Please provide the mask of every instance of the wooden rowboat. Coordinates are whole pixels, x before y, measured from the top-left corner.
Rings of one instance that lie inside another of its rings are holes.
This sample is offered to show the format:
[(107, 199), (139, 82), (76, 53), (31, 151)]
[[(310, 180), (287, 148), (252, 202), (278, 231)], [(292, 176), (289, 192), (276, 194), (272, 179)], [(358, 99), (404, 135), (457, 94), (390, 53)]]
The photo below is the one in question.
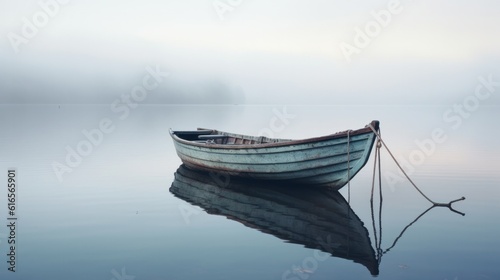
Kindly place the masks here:
[(320, 257), (324, 260), (330, 255), (335, 257), (353, 261), (362, 265), (368, 269), (372, 275), (379, 275), (379, 265), (368, 232), (360, 218), (356, 215), (341, 194), (333, 190), (315, 188), (309, 189), (302, 186), (290, 187), (277, 186), (269, 182), (259, 183), (254, 180), (234, 177), (228, 182), (221, 185), (219, 180), (207, 172), (191, 170), (181, 164), (176, 173), (170, 191), (177, 197), (202, 208), (209, 214), (222, 216), (264, 233), (272, 235), (287, 242), (302, 245), (307, 248), (319, 250), (328, 254)]
[(200, 129), (193, 131), (170, 131), (178, 156), (187, 167), (194, 169), (215, 172), (222, 172), (226, 174), (264, 180), (274, 180), (294, 184), (305, 184), (312, 186), (327, 187), (338, 190), (354, 177), (367, 162), (376, 137), (372, 129), (379, 130), (379, 121), (373, 121), (362, 129), (344, 131), (329, 135), (299, 140), (283, 139), (242, 135), (211, 129)]

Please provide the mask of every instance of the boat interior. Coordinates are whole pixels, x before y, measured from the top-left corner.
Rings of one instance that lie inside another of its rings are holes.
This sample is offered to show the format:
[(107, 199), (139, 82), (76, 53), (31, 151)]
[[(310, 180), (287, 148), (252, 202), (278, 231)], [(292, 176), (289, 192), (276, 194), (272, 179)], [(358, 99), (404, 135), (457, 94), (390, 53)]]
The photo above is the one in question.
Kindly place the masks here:
[(271, 138), (263, 136), (250, 136), (231, 133), (210, 129), (200, 129), (193, 131), (173, 131), (172, 133), (178, 137), (185, 140), (197, 143), (211, 144), (234, 145), (245, 145), (260, 144), (271, 143), (284, 142), (293, 141), (290, 139), (283, 139)]

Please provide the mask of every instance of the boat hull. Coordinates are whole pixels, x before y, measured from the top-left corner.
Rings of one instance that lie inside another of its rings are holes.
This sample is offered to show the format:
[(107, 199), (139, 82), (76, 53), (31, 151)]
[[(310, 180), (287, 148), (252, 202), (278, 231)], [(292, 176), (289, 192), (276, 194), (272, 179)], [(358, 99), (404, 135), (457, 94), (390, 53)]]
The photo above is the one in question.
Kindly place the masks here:
[[(325, 187), (339, 189), (355, 176), (367, 162), (376, 136), (369, 127), (354, 131), (347, 131), (326, 136), (301, 140), (286, 140), (274, 139), (270, 142), (261, 144), (253, 144), (233, 145), (201, 143), (186, 140), (177, 136), (175, 132), (171, 133), (177, 153), (184, 164), (189, 168), (225, 174), (262, 180), (274, 180), (286, 183)], [(215, 133), (222, 135), (235, 136), (234, 134), (218, 132)], [(371, 125), (378, 130), (378, 122), (374, 121)]]

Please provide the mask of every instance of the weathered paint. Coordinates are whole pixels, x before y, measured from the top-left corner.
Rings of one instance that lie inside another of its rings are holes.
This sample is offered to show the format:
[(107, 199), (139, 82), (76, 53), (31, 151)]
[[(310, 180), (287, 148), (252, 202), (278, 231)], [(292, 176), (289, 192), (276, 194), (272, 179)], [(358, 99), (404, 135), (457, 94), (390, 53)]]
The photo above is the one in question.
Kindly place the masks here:
[[(197, 169), (218, 172), (226, 172), (233, 175), (258, 179), (287, 181), (292, 183), (324, 186), (335, 189), (339, 189), (352, 179), (367, 162), (376, 136), (369, 127), (352, 131), (349, 131), (349, 144), (347, 131), (325, 136), (300, 140), (274, 139), (241, 135), (213, 130), (203, 130), (204, 138), (211, 138), (204, 135), (217, 135), (213, 138), (219, 138), (218, 135), (225, 135), (232, 139), (247, 139), (248, 144), (224, 144), (221, 140), (200, 141), (194, 141), (194, 137), (179, 137), (180, 132), (170, 132), (178, 155), (187, 166)], [(378, 130), (379, 121), (374, 121), (370, 124)], [(350, 178), (348, 178), (348, 160)], [(349, 145), (349, 152), (346, 150)]]

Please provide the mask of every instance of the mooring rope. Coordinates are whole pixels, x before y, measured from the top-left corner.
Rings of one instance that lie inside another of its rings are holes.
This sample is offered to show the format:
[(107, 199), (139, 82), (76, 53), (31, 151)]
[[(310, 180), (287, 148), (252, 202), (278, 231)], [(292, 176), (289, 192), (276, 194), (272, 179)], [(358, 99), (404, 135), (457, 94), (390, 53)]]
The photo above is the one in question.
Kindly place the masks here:
[[(382, 254), (381, 246), (382, 240), (382, 207), (383, 197), (382, 190), (381, 173), (380, 154), (381, 142), (377, 139), (374, 162), (372, 184), (370, 202), (371, 216), (372, 220), (372, 224), (374, 235), (375, 246), (377, 255), (377, 259), (380, 262)], [(375, 222), (375, 213), (373, 205), (374, 195), (374, 189), (375, 181), (377, 173), (377, 169), (378, 167), (379, 187), (379, 198), (378, 221), (378, 231)]]
[(348, 204), (350, 204), (350, 167), (350, 132), (353, 130), (348, 130), (347, 133), (347, 168), (348, 192)]
[[(382, 186), (382, 182), (381, 177), (382, 179), (381, 168), (381, 157), (380, 153), (381, 145), (382, 147), (381, 142), (377, 140), (377, 142), (376, 151), (378, 155), (378, 169), (379, 189), (379, 236), (379, 240), (378, 247), (381, 248), (382, 238), (382, 209), (383, 201)], [(381, 257), (381, 249), (379, 249), (378, 252)], [(379, 134), (381, 134), (380, 129), (379, 127)]]
[(433, 201), (422, 192), (411, 179), (407, 173), (404, 170), (394, 156), (388, 147), (382, 139), (380, 135), (371, 124), (368, 124), (368, 125), (376, 136), (377, 138), (382, 144), (386, 149), (396, 164), (405, 176), (417, 191), (426, 199), (434, 205), (436, 206), (440, 206), (449, 207), (451, 210), (451, 204), (455, 202), (460, 201), (465, 199), (465, 197), (451, 201), (448, 203), (437, 203)]
[(374, 193), (375, 176), (376, 176), (377, 161), (378, 155), (377, 151), (376, 149), (374, 157), (375, 155), (373, 170), (372, 186), (371, 190), (370, 205), (372, 222), (372, 226), (374, 234), (374, 241), (377, 252), (378, 254), (378, 246), (379, 242), (376, 225), (375, 222), (375, 217), (373, 201)]
[[(429, 198), (419, 189), (402, 168), (393, 155), (385, 143), (382, 139), (380, 129), (379, 129), (378, 133), (370, 123), (369, 126), (376, 136), (377, 140), (375, 153), (371, 193), (370, 202), (371, 216), (375, 242), (376, 258), (379, 264), (380, 264), (382, 256), (392, 249), (408, 228), (418, 221), (423, 216), (428, 212), (435, 207), (447, 207), (452, 211), (463, 216), (466, 214), (452, 208), (451, 204), (465, 199), (465, 196), (459, 199), (453, 200), (448, 203), (436, 203)], [(406, 177), (417, 190), (429, 201), (433, 204), (433, 205), (421, 214), (403, 229), (390, 247), (385, 250), (382, 249), (382, 205), (383, 199), (382, 190), (381, 167), (381, 159), (380, 152), (382, 145), (386, 148), (392, 158)], [(374, 197), (374, 189), (377, 170), (378, 167), (379, 195), (379, 202), (378, 229), (375, 220), (375, 212), (373, 203)]]
[(386, 149), (396, 164), (405, 176), (419, 193), (430, 202), (433, 204), (437, 204), (424, 194), (416, 185), (411, 179), (401, 166), (394, 156), (385, 143), (382, 139), (380, 135), (374, 128), (370, 123), (369, 126), (374, 133), (378, 139), (383, 145)]

